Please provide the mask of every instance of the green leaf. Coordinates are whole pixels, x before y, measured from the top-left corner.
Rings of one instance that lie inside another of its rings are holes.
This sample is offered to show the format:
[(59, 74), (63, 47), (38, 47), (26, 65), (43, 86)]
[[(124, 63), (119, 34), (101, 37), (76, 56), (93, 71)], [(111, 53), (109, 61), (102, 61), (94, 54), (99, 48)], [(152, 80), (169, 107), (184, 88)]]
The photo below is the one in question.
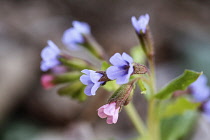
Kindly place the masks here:
[(108, 64), (105, 60), (104, 62), (103, 60), (101, 68), (102, 71), (106, 71), (107, 68), (111, 66), (112, 65)]
[(192, 130), (193, 126), (196, 121), (196, 119), (197, 113), (192, 111), (187, 111), (182, 115), (178, 115), (168, 118), (163, 119), (161, 122), (161, 140), (177, 140), (184, 137), (185, 136)]
[(53, 81), (53, 83), (57, 84), (70, 82), (74, 81), (78, 81), (79, 77), (83, 74), (82, 73), (77, 71), (72, 71), (74, 72), (63, 73), (65, 74), (56, 75)]
[(117, 90), (119, 87), (118, 83), (117, 85), (115, 79), (114, 81), (110, 81), (106, 82), (107, 83), (103, 86), (102, 87), (108, 91), (111, 92)]
[(86, 100), (87, 97), (86, 96), (84, 92), (84, 90), (85, 86), (79, 81), (75, 81), (77, 82), (73, 82), (63, 87), (58, 90), (59, 95), (64, 96), (68, 96), (72, 98), (73, 99), (75, 99), (79, 101), (83, 101)]
[(177, 98), (174, 102), (172, 101), (170, 101), (168, 105), (168, 102), (167, 104), (163, 104), (163, 108), (162, 106), (161, 111), (162, 109), (161, 113), (162, 111), (161, 115), (162, 119), (164, 116), (164, 118), (173, 116), (177, 115), (181, 115), (185, 112), (191, 110), (195, 110), (199, 107), (200, 103), (194, 103), (190, 101), (184, 97), (179, 97), (181, 98)]
[(138, 46), (136, 46), (132, 48), (130, 53), (134, 61), (134, 62), (142, 64), (145, 64), (146, 57), (144, 51), (143, 52), (142, 47)]
[(198, 73), (200, 72), (189, 71), (191, 70), (185, 70), (185, 72), (180, 76), (173, 80), (166, 86), (155, 95), (156, 98), (160, 99), (164, 99), (170, 97), (174, 91), (180, 90), (184, 90), (199, 77), (202, 73), (203, 72)]
[(146, 90), (147, 90), (142, 80), (139, 80), (138, 83), (139, 86), (141, 91), (141, 94), (146, 94)]
[(70, 68), (71, 69), (76, 70), (91, 69), (92, 69), (92, 68), (89, 63), (84, 60), (77, 58), (73, 58), (67, 59), (62, 57), (58, 59), (60, 60), (59, 61), (64, 65)]

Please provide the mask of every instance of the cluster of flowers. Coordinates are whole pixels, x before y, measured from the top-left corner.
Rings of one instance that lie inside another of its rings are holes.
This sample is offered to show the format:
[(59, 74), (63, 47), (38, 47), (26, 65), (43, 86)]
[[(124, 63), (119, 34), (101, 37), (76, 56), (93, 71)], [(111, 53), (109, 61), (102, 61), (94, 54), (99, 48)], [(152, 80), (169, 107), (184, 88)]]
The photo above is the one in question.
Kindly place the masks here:
[[(112, 65), (106, 71), (100, 72), (102, 71), (97, 71), (86, 69), (82, 70), (83, 75), (80, 77), (80, 81), (86, 86), (84, 92), (87, 96), (91, 96), (95, 95), (98, 88), (102, 85), (107, 84), (105, 83), (112, 80), (116, 80), (116, 83), (120, 85), (129, 83), (130, 76), (133, 74), (143, 74), (147, 72), (147, 70), (145, 66), (134, 63), (132, 57), (125, 53), (121, 54), (116, 52), (109, 60)], [(67, 29), (64, 33), (62, 39), (63, 44), (70, 50), (77, 50), (83, 48), (81, 47), (86, 47), (87, 50), (91, 45), (88, 41), (88, 37), (91, 33), (89, 24), (85, 23), (86, 22), (72, 21), (73, 28)], [(61, 58), (68, 59), (65, 57), (63, 57), (62, 52), (52, 41), (48, 41), (48, 45), (42, 50), (41, 55), (42, 61), (40, 67), (42, 71), (46, 72), (50, 70), (55, 73), (62, 73), (66, 72), (66, 68), (60, 67), (66, 63), (62, 63)], [(104, 105), (98, 109), (98, 116), (102, 118), (107, 118), (107, 123), (109, 124), (116, 123), (118, 119), (118, 114), (121, 109), (122, 105), (119, 105), (116, 101), (112, 101), (105, 105)], [(134, 17), (131, 18), (132, 24), (135, 30), (138, 35), (142, 34), (146, 34), (149, 21), (149, 14), (141, 15), (138, 20)], [(53, 81), (56, 79), (50, 74), (44, 74), (41, 79), (42, 85), (46, 88), (52, 88), (55, 84)], [(99, 57), (97, 58), (101, 58), (100, 50), (95, 49), (95, 51), (93, 51), (93, 55), (97, 50), (99, 55), (94, 55)], [(143, 72), (140, 67), (144, 66)], [(90, 50), (94, 50), (94, 47)]]
[(210, 121), (210, 88), (207, 84), (208, 81), (206, 76), (205, 75), (201, 75), (196, 81), (189, 86), (189, 92), (192, 96), (194, 101), (197, 102), (201, 103), (201, 110), (203, 114), (206, 118), (206, 119)]

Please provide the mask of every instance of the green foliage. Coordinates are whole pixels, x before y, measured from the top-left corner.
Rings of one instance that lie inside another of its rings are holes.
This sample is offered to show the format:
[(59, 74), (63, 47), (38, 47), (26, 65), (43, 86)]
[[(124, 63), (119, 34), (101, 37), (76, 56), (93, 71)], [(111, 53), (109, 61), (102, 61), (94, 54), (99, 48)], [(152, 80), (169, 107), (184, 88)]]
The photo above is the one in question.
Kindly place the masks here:
[(147, 90), (142, 80), (139, 80), (138, 83), (139, 86), (141, 91), (141, 94), (146, 94), (146, 90)]
[(61, 57), (60, 59), (59, 57), (59, 61), (64, 65), (70, 68), (71, 69), (76, 70), (91, 69), (90, 64), (89, 64), (85, 61), (77, 58), (73, 58), (67, 59)]
[(182, 115), (178, 115), (163, 119), (161, 122), (161, 140), (177, 140), (187, 135), (192, 129), (196, 119), (197, 113), (192, 111), (187, 111)]
[(86, 100), (87, 96), (84, 94), (84, 90), (85, 86), (79, 81), (75, 81), (77, 82), (73, 82), (69, 84), (68, 85), (63, 87), (58, 90), (59, 95), (66, 96), (68, 96), (79, 101), (83, 101)]
[(180, 90), (184, 90), (199, 77), (202, 73), (201, 71), (201, 73), (188, 70), (184, 70), (186, 71), (180, 76), (172, 81), (166, 86), (155, 95), (156, 98), (160, 99), (164, 99), (170, 97), (174, 91)]
[(65, 74), (56, 75), (53, 81), (53, 83), (57, 84), (70, 82), (75, 81), (77, 81), (82, 74), (81, 72), (75, 71), (71, 71), (73, 72), (63, 73)]
[(119, 87), (118, 83), (117, 85), (115, 79), (114, 81), (110, 81), (106, 82), (106, 84), (102, 87), (105, 89), (110, 92), (112, 92), (118, 89)]
[(184, 97), (179, 97), (181, 98), (178, 98), (174, 101), (166, 102), (168, 103), (163, 103), (162, 107), (160, 108), (161, 110), (160, 109), (161, 115), (160, 113), (161, 117), (161, 118), (165, 118), (177, 115), (181, 115), (185, 112), (191, 110), (195, 110), (199, 107), (200, 103), (194, 103), (190, 101)]
[(103, 61), (102, 64), (101, 69), (102, 71), (106, 71), (107, 68), (111, 66), (110, 64), (105, 61)]
[(133, 58), (134, 62), (142, 64), (145, 64), (146, 57), (144, 51), (143, 52), (142, 47), (138, 46), (136, 46), (130, 49), (132, 50), (130, 51), (131, 55)]

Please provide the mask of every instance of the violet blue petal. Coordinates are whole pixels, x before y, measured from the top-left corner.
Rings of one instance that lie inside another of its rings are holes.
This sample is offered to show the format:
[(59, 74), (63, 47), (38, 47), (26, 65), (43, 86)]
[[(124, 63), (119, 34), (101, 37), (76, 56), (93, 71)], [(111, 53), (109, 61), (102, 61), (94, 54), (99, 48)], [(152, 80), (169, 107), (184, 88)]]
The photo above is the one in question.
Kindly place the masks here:
[(72, 24), (75, 29), (79, 32), (83, 34), (90, 34), (90, 27), (87, 23), (78, 21), (73, 21)]
[(91, 84), (87, 85), (84, 91), (84, 93), (88, 96), (92, 96), (91, 90), (94, 85), (92, 82)]
[(209, 100), (203, 104), (203, 111), (208, 114), (210, 115), (210, 100)]
[(99, 73), (94, 72), (96, 71), (91, 71), (90, 74), (90, 78), (93, 83), (97, 83), (103, 75)]
[(88, 85), (92, 83), (89, 76), (87, 75), (83, 75), (80, 77), (80, 81), (85, 85)]
[(106, 71), (108, 78), (112, 80), (116, 79), (127, 74), (127, 70), (124, 69), (116, 66), (110, 66)]
[(140, 30), (139, 25), (138, 27), (138, 22), (135, 16), (132, 16), (131, 21), (134, 28), (138, 33)]
[(91, 91), (91, 95), (95, 95), (96, 94), (96, 90), (100, 87), (101, 83), (102, 82), (97, 82), (99, 83), (95, 83), (92, 88)]
[(112, 65), (116, 66), (120, 66), (127, 65), (126, 61), (124, 60), (120, 54), (121, 53), (116, 53), (109, 59), (111, 60), (109, 60)]
[(86, 69), (82, 70), (81, 72), (85, 74), (90, 75), (90, 70)]
[(122, 58), (126, 61), (130, 63), (133, 63), (133, 58), (126, 53), (125, 52), (122, 54)]
[(201, 75), (195, 82), (191, 84), (189, 88), (190, 88), (192, 96), (193, 96), (194, 100), (198, 102), (202, 102), (206, 100), (210, 97), (210, 89), (207, 85), (207, 77), (205, 75)]

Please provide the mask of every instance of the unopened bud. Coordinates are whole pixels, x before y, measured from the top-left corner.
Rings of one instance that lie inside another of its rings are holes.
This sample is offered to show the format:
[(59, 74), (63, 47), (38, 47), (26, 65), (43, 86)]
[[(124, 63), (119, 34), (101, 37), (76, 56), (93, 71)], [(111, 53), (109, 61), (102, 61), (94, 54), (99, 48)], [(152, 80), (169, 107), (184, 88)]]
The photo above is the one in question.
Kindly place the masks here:
[(76, 71), (74, 72), (70, 72), (58, 75), (54, 76), (53, 83), (60, 84), (61, 83), (65, 83), (75, 81), (77, 81), (81, 75), (81, 73)]
[(136, 63), (133, 64), (134, 70), (133, 74), (144, 74), (148, 72), (148, 70), (146, 66)]
[(58, 90), (58, 94), (64, 96), (68, 96), (74, 99), (76, 99), (80, 101), (84, 101), (86, 98), (86, 96), (83, 92), (83, 91), (85, 87), (80, 81), (76, 81), (76, 82), (71, 83), (68, 85), (63, 87)]

